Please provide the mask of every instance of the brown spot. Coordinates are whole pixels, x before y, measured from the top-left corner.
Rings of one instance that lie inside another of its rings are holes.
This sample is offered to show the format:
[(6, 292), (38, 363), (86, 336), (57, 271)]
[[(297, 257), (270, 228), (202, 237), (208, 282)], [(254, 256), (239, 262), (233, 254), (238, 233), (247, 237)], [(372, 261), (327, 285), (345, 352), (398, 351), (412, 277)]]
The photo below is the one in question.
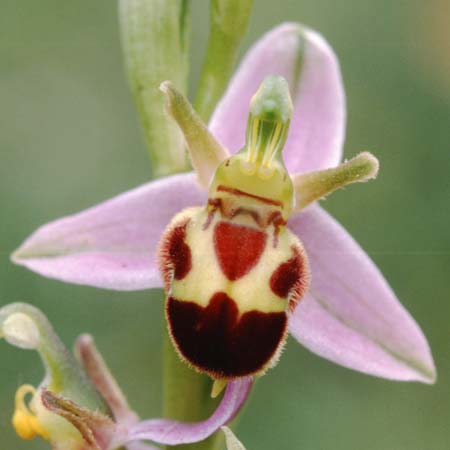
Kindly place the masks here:
[(293, 245), (292, 250), (294, 254), (290, 259), (280, 265), (273, 273), (270, 279), (270, 289), (278, 296), (287, 299), (290, 295), (289, 308), (292, 311), (304, 294), (309, 281), (309, 273), (304, 256), (299, 248)]
[(281, 226), (285, 226), (286, 222), (279, 211), (273, 211), (269, 216), (267, 220), (267, 224), (273, 223), (274, 227), (273, 242), (273, 247), (276, 248), (278, 244), (278, 239), (280, 231)]
[(207, 229), (210, 225), (213, 219), (215, 213), (217, 209), (222, 209), (222, 203), (220, 199), (208, 199), (207, 208), (208, 214), (207, 219), (202, 228), (203, 230), (207, 230)]
[(234, 281), (248, 273), (256, 264), (260, 258), (265, 248), (267, 237), (266, 233), (252, 228), (222, 221), (215, 226), (214, 233), (214, 245), (216, 254), (222, 271), (229, 280)]
[(236, 196), (242, 196), (254, 199), (263, 203), (280, 207), (283, 208), (283, 203), (280, 201), (260, 196), (253, 194), (234, 188), (222, 185), (217, 186), (217, 192), (226, 192)]
[(192, 266), (191, 250), (185, 241), (186, 235), (186, 229), (189, 222), (189, 218), (171, 228), (163, 235), (160, 250), (161, 269), (164, 278), (166, 289), (168, 289), (173, 278), (180, 280), (187, 276)]
[(257, 226), (263, 227), (267, 226), (261, 218), (259, 213), (260, 212), (254, 209), (241, 207), (236, 207), (234, 202), (230, 202), (229, 200), (221, 198), (219, 199), (214, 198), (208, 200), (208, 217), (202, 229), (207, 229), (211, 223), (215, 212), (219, 210), (222, 216), (230, 220), (240, 215), (249, 215), (255, 222)]
[(287, 328), (287, 318), (285, 312), (271, 313), (264, 313), (256, 310), (247, 312), (239, 318), (237, 303), (224, 292), (218, 292), (211, 298), (207, 307), (202, 307), (193, 302), (179, 301), (172, 297), (167, 300), (166, 310), (170, 333), (175, 344), (182, 356), (190, 363), (201, 371), (218, 378), (222, 377), (231, 378), (254, 374), (265, 370), (271, 362), (279, 347), (283, 344)]

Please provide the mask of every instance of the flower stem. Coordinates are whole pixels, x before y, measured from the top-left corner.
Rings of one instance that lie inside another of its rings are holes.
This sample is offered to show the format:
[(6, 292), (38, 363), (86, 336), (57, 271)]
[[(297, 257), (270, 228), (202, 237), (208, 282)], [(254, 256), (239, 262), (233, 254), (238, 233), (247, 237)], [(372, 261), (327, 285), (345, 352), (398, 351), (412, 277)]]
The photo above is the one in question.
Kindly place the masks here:
[(253, 0), (211, 0), (210, 33), (206, 55), (201, 74), (197, 95), (195, 101), (195, 109), (205, 122), (208, 121), (217, 103), (223, 94), (233, 70), (237, 57), (240, 44), (246, 32), (252, 8)]
[(184, 93), (187, 88), (188, 66), (188, 37), (189, 27), (188, 23), (189, 9), (188, 0), (119, 0), (119, 13), (122, 43), (129, 83), (134, 97), (145, 138), (155, 177), (190, 170), (185, 151), (183, 137), (178, 127), (164, 112), (164, 95), (158, 90), (162, 81), (169, 79)]
[[(180, 360), (174, 349), (166, 330), (164, 331), (164, 346), (163, 409), (164, 417), (185, 421), (198, 421), (206, 419), (216, 408), (220, 400), (211, 398), (212, 381), (209, 377), (197, 373)], [(223, 446), (223, 440), (222, 433), (215, 433), (214, 435), (199, 443), (176, 446), (176, 450), (220, 450)]]

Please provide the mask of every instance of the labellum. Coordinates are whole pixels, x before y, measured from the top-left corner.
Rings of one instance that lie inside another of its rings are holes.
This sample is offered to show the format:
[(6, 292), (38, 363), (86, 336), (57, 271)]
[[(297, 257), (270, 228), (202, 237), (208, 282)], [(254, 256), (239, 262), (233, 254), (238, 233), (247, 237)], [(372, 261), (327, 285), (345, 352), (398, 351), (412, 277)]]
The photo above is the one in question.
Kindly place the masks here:
[(224, 160), (217, 169), (209, 189), (209, 197), (206, 206), (187, 209), (175, 216), (165, 231), (160, 244), (160, 265), (167, 295), (166, 313), (170, 335), (181, 358), (200, 372), (209, 374), (213, 379), (225, 381), (239, 377), (262, 374), (276, 363), (286, 338), (288, 317), (304, 294), (309, 284), (309, 268), (303, 246), (297, 237), (286, 228), (286, 221), (293, 208), (294, 196), (292, 182), (283, 164), (281, 153), (287, 135), (292, 106), (286, 81), (279, 77), (267, 77), (251, 101), (245, 148), (235, 155)]

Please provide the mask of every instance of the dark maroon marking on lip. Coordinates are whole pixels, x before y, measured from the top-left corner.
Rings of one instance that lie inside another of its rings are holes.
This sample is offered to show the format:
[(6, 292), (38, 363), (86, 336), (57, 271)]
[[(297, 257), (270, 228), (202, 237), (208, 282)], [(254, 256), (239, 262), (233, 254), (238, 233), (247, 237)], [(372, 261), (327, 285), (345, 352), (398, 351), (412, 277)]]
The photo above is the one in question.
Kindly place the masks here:
[(228, 219), (231, 220), (237, 216), (245, 214), (249, 215), (254, 220), (256, 224), (263, 228), (265, 225), (262, 220), (258, 211), (247, 208), (240, 207), (236, 208), (228, 208), (224, 207), (224, 203), (223, 199), (212, 198), (208, 200), (208, 216), (203, 228), (205, 230), (208, 228), (212, 221), (215, 212), (219, 209), (222, 215)]
[(269, 225), (271, 222), (274, 226), (273, 245), (274, 248), (276, 248), (278, 244), (278, 239), (280, 231), (280, 227), (286, 225), (286, 222), (279, 211), (275, 211), (268, 217), (267, 221)]
[(214, 227), (214, 247), (221, 269), (229, 280), (234, 281), (248, 273), (256, 264), (260, 258), (265, 248), (267, 237), (266, 233), (249, 227), (221, 221)]
[(292, 258), (281, 264), (278, 267), (273, 273), (270, 279), (270, 287), (273, 292), (280, 297), (287, 298), (289, 294), (292, 294), (289, 304), (290, 309), (293, 309), (304, 294), (308, 281), (309, 274), (305, 266), (305, 258), (297, 247), (293, 246), (292, 250), (294, 254)]
[(167, 299), (166, 310), (170, 332), (176, 346), (185, 359), (200, 370), (217, 377), (226, 377), (230, 378), (249, 375), (253, 374), (265, 369), (279, 347), (283, 343), (287, 328), (287, 317), (284, 312), (274, 313), (264, 313), (256, 310), (245, 313), (238, 320), (238, 309), (236, 303), (225, 293), (219, 292), (214, 294), (206, 308), (192, 302), (179, 301), (172, 297)]
[(213, 219), (215, 213), (217, 209), (222, 209), (222, 204), (221, 199), (208, 199), (207, 209), (208, 213), (207, 219), (202, 228), (203, 230), (207, 230), (211, 223)]
[(164, 276), (164, 280), (167, 288), (171, 281), (172, 275), (176, 280), (180, 280), (187, 276), (192, 266), (191, 250), (185, 241), (186, 235), (186, 230), (189, 220), (186, 220), (181, 223), (176, 225), (167, 232), (163, 237), (160, 253), (162, 262), (161, 267)]
[(238, 189), (222, 185), (220, 185), (216, 188), (218, 192), (227, 192), (237, 196), (244, 196), (255, 199), (263, 203), (264, 203), (276, 206), (283, 207), (283, 202), (264, 197), (249, 193), (246, 192)]

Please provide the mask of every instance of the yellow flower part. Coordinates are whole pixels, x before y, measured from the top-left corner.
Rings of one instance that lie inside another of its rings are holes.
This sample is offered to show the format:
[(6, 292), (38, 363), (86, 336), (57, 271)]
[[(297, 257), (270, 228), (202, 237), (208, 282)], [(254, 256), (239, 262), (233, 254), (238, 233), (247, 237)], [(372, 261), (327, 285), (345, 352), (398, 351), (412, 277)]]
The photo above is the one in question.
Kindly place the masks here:
[[(78, 450), (85, 447), (85, 443), (81, 434), (69, 421), (45, 408), (40, 397), (40, 390), (36, 390), (32, 385), (24, 384), (17, 389), (15, 396), (15, 409), (12, 420), (12, 423), (18, 436), (25, 440), (30, 440), (38, 436), (51, 442), (54, 448), (63, 448), (57, 446), (64, 442), (64, 450)], [(32, 396), (27, 403), (26, 396)]]
[(15, 396), (15, 409), (12, 420), (12, 423), (18, 436), (25, 440), (30, 440), (38, 435), (47, 440), (50, 438), (47, 433), (43, 428), (38, 419), (35, 412), (25, 403), (25, 397), (29, 394), (35, 397), (36, 390), (32, 385), (24, 384), (17, 389)]

